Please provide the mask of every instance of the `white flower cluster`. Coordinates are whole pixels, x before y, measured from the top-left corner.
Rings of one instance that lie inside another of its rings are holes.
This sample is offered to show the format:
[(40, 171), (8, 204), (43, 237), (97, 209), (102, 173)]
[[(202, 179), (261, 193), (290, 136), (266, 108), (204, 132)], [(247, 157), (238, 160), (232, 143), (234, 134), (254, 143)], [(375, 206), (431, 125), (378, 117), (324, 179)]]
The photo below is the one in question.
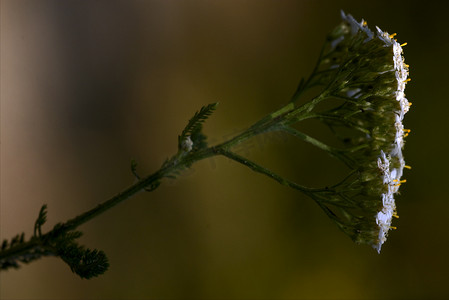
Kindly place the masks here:
[[(402, 46), (406, 44), (399, 44), (394, 38), (395, 34), (390, 35), (388, 32), (384, 32), (376, 25), (377, 33), (376, 38), (363, 20), (359, 23), (350, 15), (346, 15), (342, 10), (342, 18), (350, 24), (352, 35), (356, 34), (360, 30), (367, 34), (365, 42), (377, 38), (383, 42), (385, 47), (392, 47), (392, 58), (394, 65), (394, 70), (397, 82), (397, 89), (395, 93), (396, 99), (400, 105), (400, 110), (395, 112), (395, 125), (396, 133), (395, 140), (391, 148), (386, 155), (382, 149), (378, 159), (378, 167), (383, 175), (383, 183), (388, 186), (388, 191), (382, 194), (382, 209), (377, 213), (376, 222), (379, 227), (378, 242), (373, 246), (379, 253), (382, 245), (386, 240), (388, 232), (392, 227), (391, 224), (393, 216), (397, 217), (394, 196), (398, 191), (401, 183), (406, 182), (401, 180), (403, 169), (406, 165), (402, 153), (402, 149), (404, 145), (404, 137), (408, 135), (409, 130), (405, 130), (402, 123), (404, 116), (408, 111), (411, 104), (406, 98), (404, 92), (406, 84), (409, 81), (408, 76), (409, 73), (408, 66), (404, 61)], [(397, 161), (397, 164), (391, 164), (392, 160)]]
[(374, 247), (380, 254), (382, 244), (386, 241), (388, 231), (392, 228), (391, 224), (393, 216), (397, 217), (396, 210), (396, 206), (395, 202), (394, 195), (398, 190), (400, 183), (398, 183), (400, 179), (399, 173), (401, 173), (402, 173), (402, 168), (399, 172), (395, 169), (390, 170), (390, 157), (387, 157), (381, 149), (381, 154), (378, 160), (378, 168), (382, 171), (383, 177), (383, 183), (388, 185), (388, 191), (382, 194), (382, 200), (383, 206), (381, 211), (379, 211), (376, 217), (376, 222), (379, 227), (378, 242)]
[[(402, 123), (404, 116), (408, 111), (411, 104), (405, 97), (405, 85), (409, 81), (408, 76), (409, 73), (408, 68), (404, 61), (402, 47), (397, 41), (392, 38), (395, 36), (383, 31), (377, 26), (378, 37), (385, 42), (386, 46), (393, 46), (393, 59), (397, 83), (396, 99), (400, 104), (400, 111), (396, 112), (395, 122), (396, 132), (395, 142), (392, 150), (389, 155), (398, 159), (399, 163), (399, 167), (395, 168), (388, 167), (384, 172), (384, 184), (388, 184), (388, 192), (382, 195), (383, 207), (376, 217), (376, 221), (379, 227), (379, 241), (375, 247), (379, 253), (382, 245), (386, 240), (387, 234), (391, 227), (392, 216), (396, 216), (396, 208), (394, 198), (394, 194), (398, 192), (405, 163), (402, 153), (402, 149), (404, 145), (404, 138), (408, 132), (404, 128)], [(377, 160), (380, 168), (381, 162), (386, 160), (385, 154), (382, 150), (381, 157)]]

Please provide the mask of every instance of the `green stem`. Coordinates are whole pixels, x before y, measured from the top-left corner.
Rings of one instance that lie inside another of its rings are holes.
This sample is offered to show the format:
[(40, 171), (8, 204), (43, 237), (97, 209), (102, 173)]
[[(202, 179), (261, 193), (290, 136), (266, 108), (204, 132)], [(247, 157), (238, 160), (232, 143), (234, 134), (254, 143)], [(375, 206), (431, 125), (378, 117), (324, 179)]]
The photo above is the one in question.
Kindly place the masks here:
[(320, 65), (321, 61), (323, 57), (324, 51), (326, 47), (326, 43), (325, 42), (320, 51), (320, 53), (318, 59), (311, 74), (305, 82), (304, 79), (301, 80), (297, 88), (297, 89), (292, 97), (291, 102), (296, 102), (300, 97), (303, 93), (305, 91), (309, 88), (311, 87), (311, 83), (313, 78), (318, 74), (318, 69)]
[(336, 149), (323, 143), (316, 139), (291, 127), (287, 126), (282, 128), (282, 130), (292, 135), (301, 139), (302, 140), (315, 146), (322, 150), (323, 150), (332, 155), (332, 154)]
[[(0, 269), (4, 269), (8, 262), (39, 248), (51, 251), (45, 241), (51, 240), (52, 236), (73, 230), (90, 220), (100, 215), (120, 203), (148, 187), (152, 190), (156, 189), (161, 179), (168, 176), (178, 170), (197, 161), (216, 155), (215, 149), (212, 147), (197, 152), (191, 155), (185, 156), (178, 160), (182, 155), (178, 154), (160, 169), (154, 173), (144, 178), (115, 196), (84, 213), (59, 225), (44, 235), (34, 236), (27, 241), (10, 247), (0, 251)], [(48, 252), (46, 255), (50, 255)]]
[(315, 146), (329, 154), (329, 155), (338, 159), (345, 163), (348, 167), (352, 168), (355, 162), (351, 158), (344, 153), (347, 152), (352, 152), (363, 148), (357, 146), (357, 149), (352, 149), (344, 150), (335, 148), (327, 145), (316, 139), (289, 126), (286, 126), (281, 128), (284, 131), (292, 135), (301, 139), (302, 140)]
[(307, 117), (311, 119), (313, 119), (314, 118), (323, 121), (323, 120), (327, 120), (332, 121), (338, 124), (344, 124), (365, 134), (370, 134), (370, 131), (363, 127), (359, 126), (344, 116), (334, 115), (322, 113), (317, 113), (315, 114), (311, 114)]
[(72, 230), (84, 223), (99, 215), (134, 195), (142, 190), (151, 191), (157, 188), (159, 181), (180, 169), (197, 161), (217, 155), (213, 146), (206, 149), (196, 152), (188, 156), (185, 156), (178, 160), (179, 155), (176, 156), (160, 169), (154, 173), (142, 179), (136, 183), (110, 199), (90, 210), (64, 223), (63, 226), (68, 230)]
[(250, 160), (233, 152), (226, 150), (222, 148), (218, 148), (216, 152), (230, 159), (235, 161), (248, 167), (255, 172), (260, 173), (269, 177), (270, 178), (275, 180), (281, 184), (300, 191), (309, 196), (313, 193), (323, 191), (323, 189), (316, 189), (308, 188), (286, 179), (279, 175), (266, 168), (265, 168)]

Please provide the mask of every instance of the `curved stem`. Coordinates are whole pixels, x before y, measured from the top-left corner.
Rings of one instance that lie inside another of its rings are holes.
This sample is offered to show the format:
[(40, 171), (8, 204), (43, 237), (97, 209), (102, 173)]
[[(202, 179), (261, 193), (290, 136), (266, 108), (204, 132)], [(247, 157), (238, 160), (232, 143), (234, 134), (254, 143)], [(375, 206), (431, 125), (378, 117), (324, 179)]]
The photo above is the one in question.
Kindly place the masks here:
[(248, 167), (255, 172), (260, 173), (269, 177), (270, 178), (275, 180), (281, 184), (300, 191), (309, 196), (315, 192), (320, 192), (326, 189), (320, 189), (308, 188), (286, 179), (283, 177), (266, 168), (265, 168), (250, 160), (231, 151), (222, 148), (218, 148), (216, 152), (230, 159), (235, 161)]
[(350, 127), (359, 131), (365, 134), (370, 134), (369, 130), (354, 123), (347, 119), (343, 116), (343, 117), (336, 115), (327, 114), (323, 113), (317, 113), (313, 114), (309, 114), (308, 118), (313, 119), (323, 120), (327, 120), (332, 121), (338, 124), (344, 124), (350, 126)]
[(301, 139), (302, 140), (315, 146), (329, 154), (331, 156), (336, 158), (340, 160), (349, 167), (352, 168), (355, 162), (347, 155), (346, 156), (345, 152), (351, 152), (362, 148), (358, 147), (357, 149), (352, 149), (344, 150), (335, 148), (327, 145), (318, 140), (291, 127), (285, 126), (280, 129), (292, 135)]

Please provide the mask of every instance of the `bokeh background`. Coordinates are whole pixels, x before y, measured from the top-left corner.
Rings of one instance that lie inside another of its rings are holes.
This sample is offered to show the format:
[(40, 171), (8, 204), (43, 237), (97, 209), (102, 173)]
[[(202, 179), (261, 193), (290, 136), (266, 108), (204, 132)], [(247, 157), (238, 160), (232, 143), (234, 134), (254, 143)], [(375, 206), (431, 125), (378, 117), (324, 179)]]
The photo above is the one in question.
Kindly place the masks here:
[[(334, 225), (312, 200), (224, 158), (216, 158), (198, 163), (176, 181), (167, 181), (154, 192), (140, 194), (81, 227), (83, 245), (104, 250), (110, 259), (110, 269), (101, 277), (82, 281), (58, 258), (46, 258), (21, 268), (0, 273), (0, 297), (7, 299), (447, 299), (449, 274), (448, 242), (449, 210), (447, 183), (447, 113), (449, 106), (447, 95), (449, 39), (445, 1), (237, 1), (44, 1), (2, 0), (1, 8), (1, 238), (9, 238), (23, 230), (30, 237), (37, 213), (44, 202), (48, 204), (47, 230), (57, 223), (71, 218), (105, 200), (134, 182), (130, 169), (130, 160), (135, 158), (143, 175), (154, 171), (176, 151), (177, 136), (193, 113), (205, 104), (220, 101), (219, 109), (205, 125), (211, 144), (223, 141), (288, 101), (300, 79), (310, 74), (326, 34), (340, 22), (340, 9), (392, 33), (397, 32), (399, 42), (408, 42), (405, 53), (412, 80), (407, 86), (407, 96), (414, 105), (405, 120), (405, 128), (412, 128), (404, 153), (413, 170), (404, 173), (407, 180), (397, 201), (400, 218), (394, 222), (398, 229), (392, 232), (380, 255), (369, 247), (356, 245)], [(313, 187), (335, 183), (344, 170), (342, 166), (310, 146), (282, 135), (249, 141), (239, 152), (300, 183)], [(322, 134), (322, 128), (309, 126), (309, 132)]]

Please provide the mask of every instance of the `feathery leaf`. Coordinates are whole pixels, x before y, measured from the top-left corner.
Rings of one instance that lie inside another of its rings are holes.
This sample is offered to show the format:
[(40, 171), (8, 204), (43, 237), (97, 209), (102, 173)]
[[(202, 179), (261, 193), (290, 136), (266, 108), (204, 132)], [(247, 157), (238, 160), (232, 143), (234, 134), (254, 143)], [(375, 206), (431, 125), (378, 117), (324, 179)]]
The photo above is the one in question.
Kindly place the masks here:
[(179, 141), (180, 143), (188, 136), (197, 131), (201, 128), (203, 122), (208, 119), (208, 118), (214, 111), (217, 107), (218, 106), (218, 102), (216, 102), (202, 107), (199, 112), (198, 110), (195, 114), (189, 121), (187, 125), (184, 129), (180, 137), (179, 136)]
[(47, 218), (47, 205), (45, 204), (41, 207), (37, 220), (35, 221), (34, 232), (34, 236), (37, 236), (38, 233), (40, 237), (42, 234), (41, 228), (44, 223), (46, 222)]

